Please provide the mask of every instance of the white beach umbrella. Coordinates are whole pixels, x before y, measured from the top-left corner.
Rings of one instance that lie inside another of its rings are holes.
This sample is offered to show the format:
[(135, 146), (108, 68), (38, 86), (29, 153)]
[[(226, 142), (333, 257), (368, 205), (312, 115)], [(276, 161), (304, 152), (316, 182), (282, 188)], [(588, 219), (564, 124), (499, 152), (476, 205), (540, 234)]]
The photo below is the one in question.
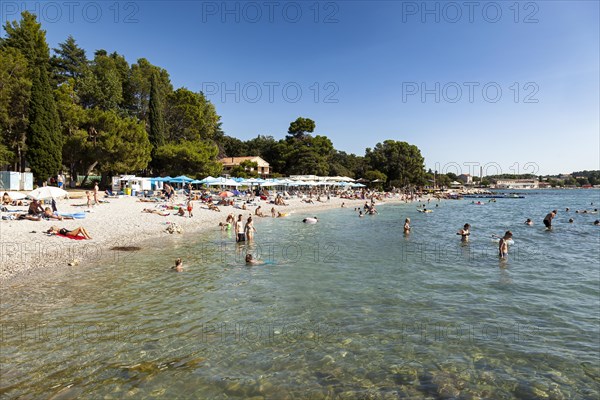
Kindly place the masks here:
[(51, 186), (45, 186), (34, 190), (28, 194), (28, 197), (38, 200), (63, 198), (68, 196), (68, 193), (64, 190), (57, 187)]
[(12, 200), (20, 200), (26, 198), (27, 196), (26, 194), (14, 191), (10, 191), (6, 192)]

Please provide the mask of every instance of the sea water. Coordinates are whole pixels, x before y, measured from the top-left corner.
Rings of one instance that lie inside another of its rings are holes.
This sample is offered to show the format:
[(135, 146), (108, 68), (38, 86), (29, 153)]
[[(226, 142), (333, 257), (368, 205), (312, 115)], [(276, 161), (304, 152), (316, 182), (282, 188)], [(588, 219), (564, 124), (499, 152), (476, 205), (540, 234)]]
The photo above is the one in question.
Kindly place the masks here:
[[(0, 397), (36, 398), (258, 398), (520, 398), (591, 399), (599, 397), (600, 227), (592, 225), (598, 214), (576, 214), (575, 209), (596, 209), (600, 201), (598, 190), (524, 192), (525, 199), (502, 199), (479, 206), (467, 200), (428, 203), (431, 214), (417, 212), (417, 204), (379, 204), (379, 214), (360, 217), (352, 206), (320, 213), (296, 213), (284, 218), (262, 218), (255, 224), (258, 231), (253, 245), (236, 245), (232, 234), (215, 229), (196, 236), (177, 236), (149, 243), (147, 248), (137, 253), (121, 253), (93, 266), (68, 268), (61, 273), (38, 277), (24, 285), (9, 284), (2, 287), (0, 327)], [(492, 235), (503, 235), (507, 229), (513, 232), (515, 244), (510, 246), (508, 260), (499, 260)], [(541, 220), (553, 209), (559, 210), (552, 231), (545, 230)], [(457, 232), (466, 222), (472, 225), (469, 243), (462, 243)], [(246, 267), (244, 257), (248, 251), (267, 264)], [(173, 273), (168, 270), (178, 256), (184, 259), (185, 272)], [(402, 228), (406, 217), (411, 219), (412, 232), (405, 237)], [(319, 216), (317, 225), (302, 224), (303, 217)], [(523, 224), (528, 217), (534, 221), (533, 227)]]

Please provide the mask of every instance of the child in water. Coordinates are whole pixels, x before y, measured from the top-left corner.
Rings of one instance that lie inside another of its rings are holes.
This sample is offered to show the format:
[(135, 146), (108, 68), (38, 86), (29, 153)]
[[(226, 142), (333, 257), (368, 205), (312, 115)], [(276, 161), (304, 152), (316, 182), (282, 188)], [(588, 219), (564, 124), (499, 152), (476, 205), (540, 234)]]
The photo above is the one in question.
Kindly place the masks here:
[(183, 263), (181, 258), (177, 258), (179, 259), (176, 259), (175, 264), (171, 269), (174, 271), (172, 272), (182, 272), (183, 270)]
[(499, 244), (499, 257), (502, 259), (506, 259), (508, 255), (508, 245), (507, 241), (512, 238), (513, 234), (509, 231), (506, 231), (505, 235), (500, 239)]

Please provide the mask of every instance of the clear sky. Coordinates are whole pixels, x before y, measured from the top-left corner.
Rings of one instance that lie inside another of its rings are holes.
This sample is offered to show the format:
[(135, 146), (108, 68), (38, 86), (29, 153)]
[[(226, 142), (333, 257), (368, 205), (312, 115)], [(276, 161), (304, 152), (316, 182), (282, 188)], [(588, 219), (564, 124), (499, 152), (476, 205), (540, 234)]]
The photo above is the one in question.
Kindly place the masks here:
[(402, 140), (419, 146), (429, 168), (444, 172), (474, 173), (482, 166), (486, 175), (498, 172), (550, 174), (600, 168), (600, 30), (599, 1), (472, 1), (239, 1), (117, 1), (30, 2), (1, 0), (0, 5), (1, 21), (16, 20), (23, 6), (38, 15), (52, 48), (71, 34), (91, 58), (96, 49), (120, 52), (131, 63), (142, 57), (169, 71), (174, 86), (203, 92), (215, 104), (226, 134), (246, 140), (261, 134), (283, 138), (291, 121), (301, 116), (316, 120), (316, 134), (328, 135), (337, 149), (363, 155), (365, 148), (387, 139)]

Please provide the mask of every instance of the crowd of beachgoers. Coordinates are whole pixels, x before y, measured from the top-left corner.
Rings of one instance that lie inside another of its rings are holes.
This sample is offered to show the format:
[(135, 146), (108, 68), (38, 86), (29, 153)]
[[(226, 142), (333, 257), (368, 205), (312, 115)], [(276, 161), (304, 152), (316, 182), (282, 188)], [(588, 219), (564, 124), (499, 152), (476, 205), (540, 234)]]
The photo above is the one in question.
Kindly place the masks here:
[[(233, 231), (236, 242), (252, 241), (256, 230), (255, 222), (265, 217), (276, 218), (294, 217), (310, 225), (319, 221), (311, 211), (342, 207), (352, 208), (358, 217), (378, 213), (375, 205), (384, 202), (419, 202), (418, 212), (429, 213), (444, 199), (454, 199), (453, 194), (439, 192), (435, 194), (407, 193), (400, 191), (387, 192), (365, 189), (310, 190), (280, 191), (257, 188), (249, 188), (243, 191), (233, 190), (194, 190), (192, 186), (177, 189), (165, 183), (163, 190), (143, 193), (138, 196), (115, 195), (109, 190), (101, 193), (97, 185), (90, 191), (70, 191), (68, 199), (44, 201), (11, 198), (7, 191), (2, 197), (2, 220), (0, 224), (1, 250), (0, 281), (34, 271), (78, 265), (87, 262), (96, 262), (103, 257), (111, 257), (114, 249), (134, 248), (144, 240), (172, 234), (189, 234), (208, 229)], [(506, 257), (512, 234), (507, 232), (499, 237), (499, 257)], [(462, 240), (468, 240), (470, 225), (466, 224), (458, 233)], [(544, 224), (550, 229), (552, 219), (556, 214), (556, 210), (546, 216)], [(404, 234), (410, 235), (410, 220), (406, 219), (403, 226)], [(597, 213), (597, 209), (575, 211), (583, 213)], [(182, 270), (183, 266), (181, 261), (172, 268)], [(249, 265), (258, 262), (249, 258)]]
[[(162, 190), (144, 193), (139, 196), (114, 195), (110, 190), (102, 192), (97, 187), (88, 191), (69, 191), (69, 198), (41, 201), (30, 199), (12, 199), (7, 191), (2, 197), (0, 230), (1, 246), (0, 281), (26, 275), (31, 272), (99, 261), (103, 257), (112, 257), (113, 249), (132, 247), (147, 239), (181, 233), (185, 235), (208, 229), (234, 230), (239, 241), (238, 231), (248, 232), (253, 229), (255, 220), (265, 216), (279, 218), (293, 216), (310, 223), (314, 211), (332, 208), (357, 206), (366, 200), (408, 202), (421, 199), (423, 195), (419, 193), (382, 192), (363, 188), (359, 189), (278, 191), (256, 188), (249, 188), (243, 191), (231, 190), (198, 190), (183, 188), (176, 189), (166, 183)], [(243, 227), (236, 223), (241, 213), (243, 217)], [(249, 229), (248, 217), (252, 217)]]

